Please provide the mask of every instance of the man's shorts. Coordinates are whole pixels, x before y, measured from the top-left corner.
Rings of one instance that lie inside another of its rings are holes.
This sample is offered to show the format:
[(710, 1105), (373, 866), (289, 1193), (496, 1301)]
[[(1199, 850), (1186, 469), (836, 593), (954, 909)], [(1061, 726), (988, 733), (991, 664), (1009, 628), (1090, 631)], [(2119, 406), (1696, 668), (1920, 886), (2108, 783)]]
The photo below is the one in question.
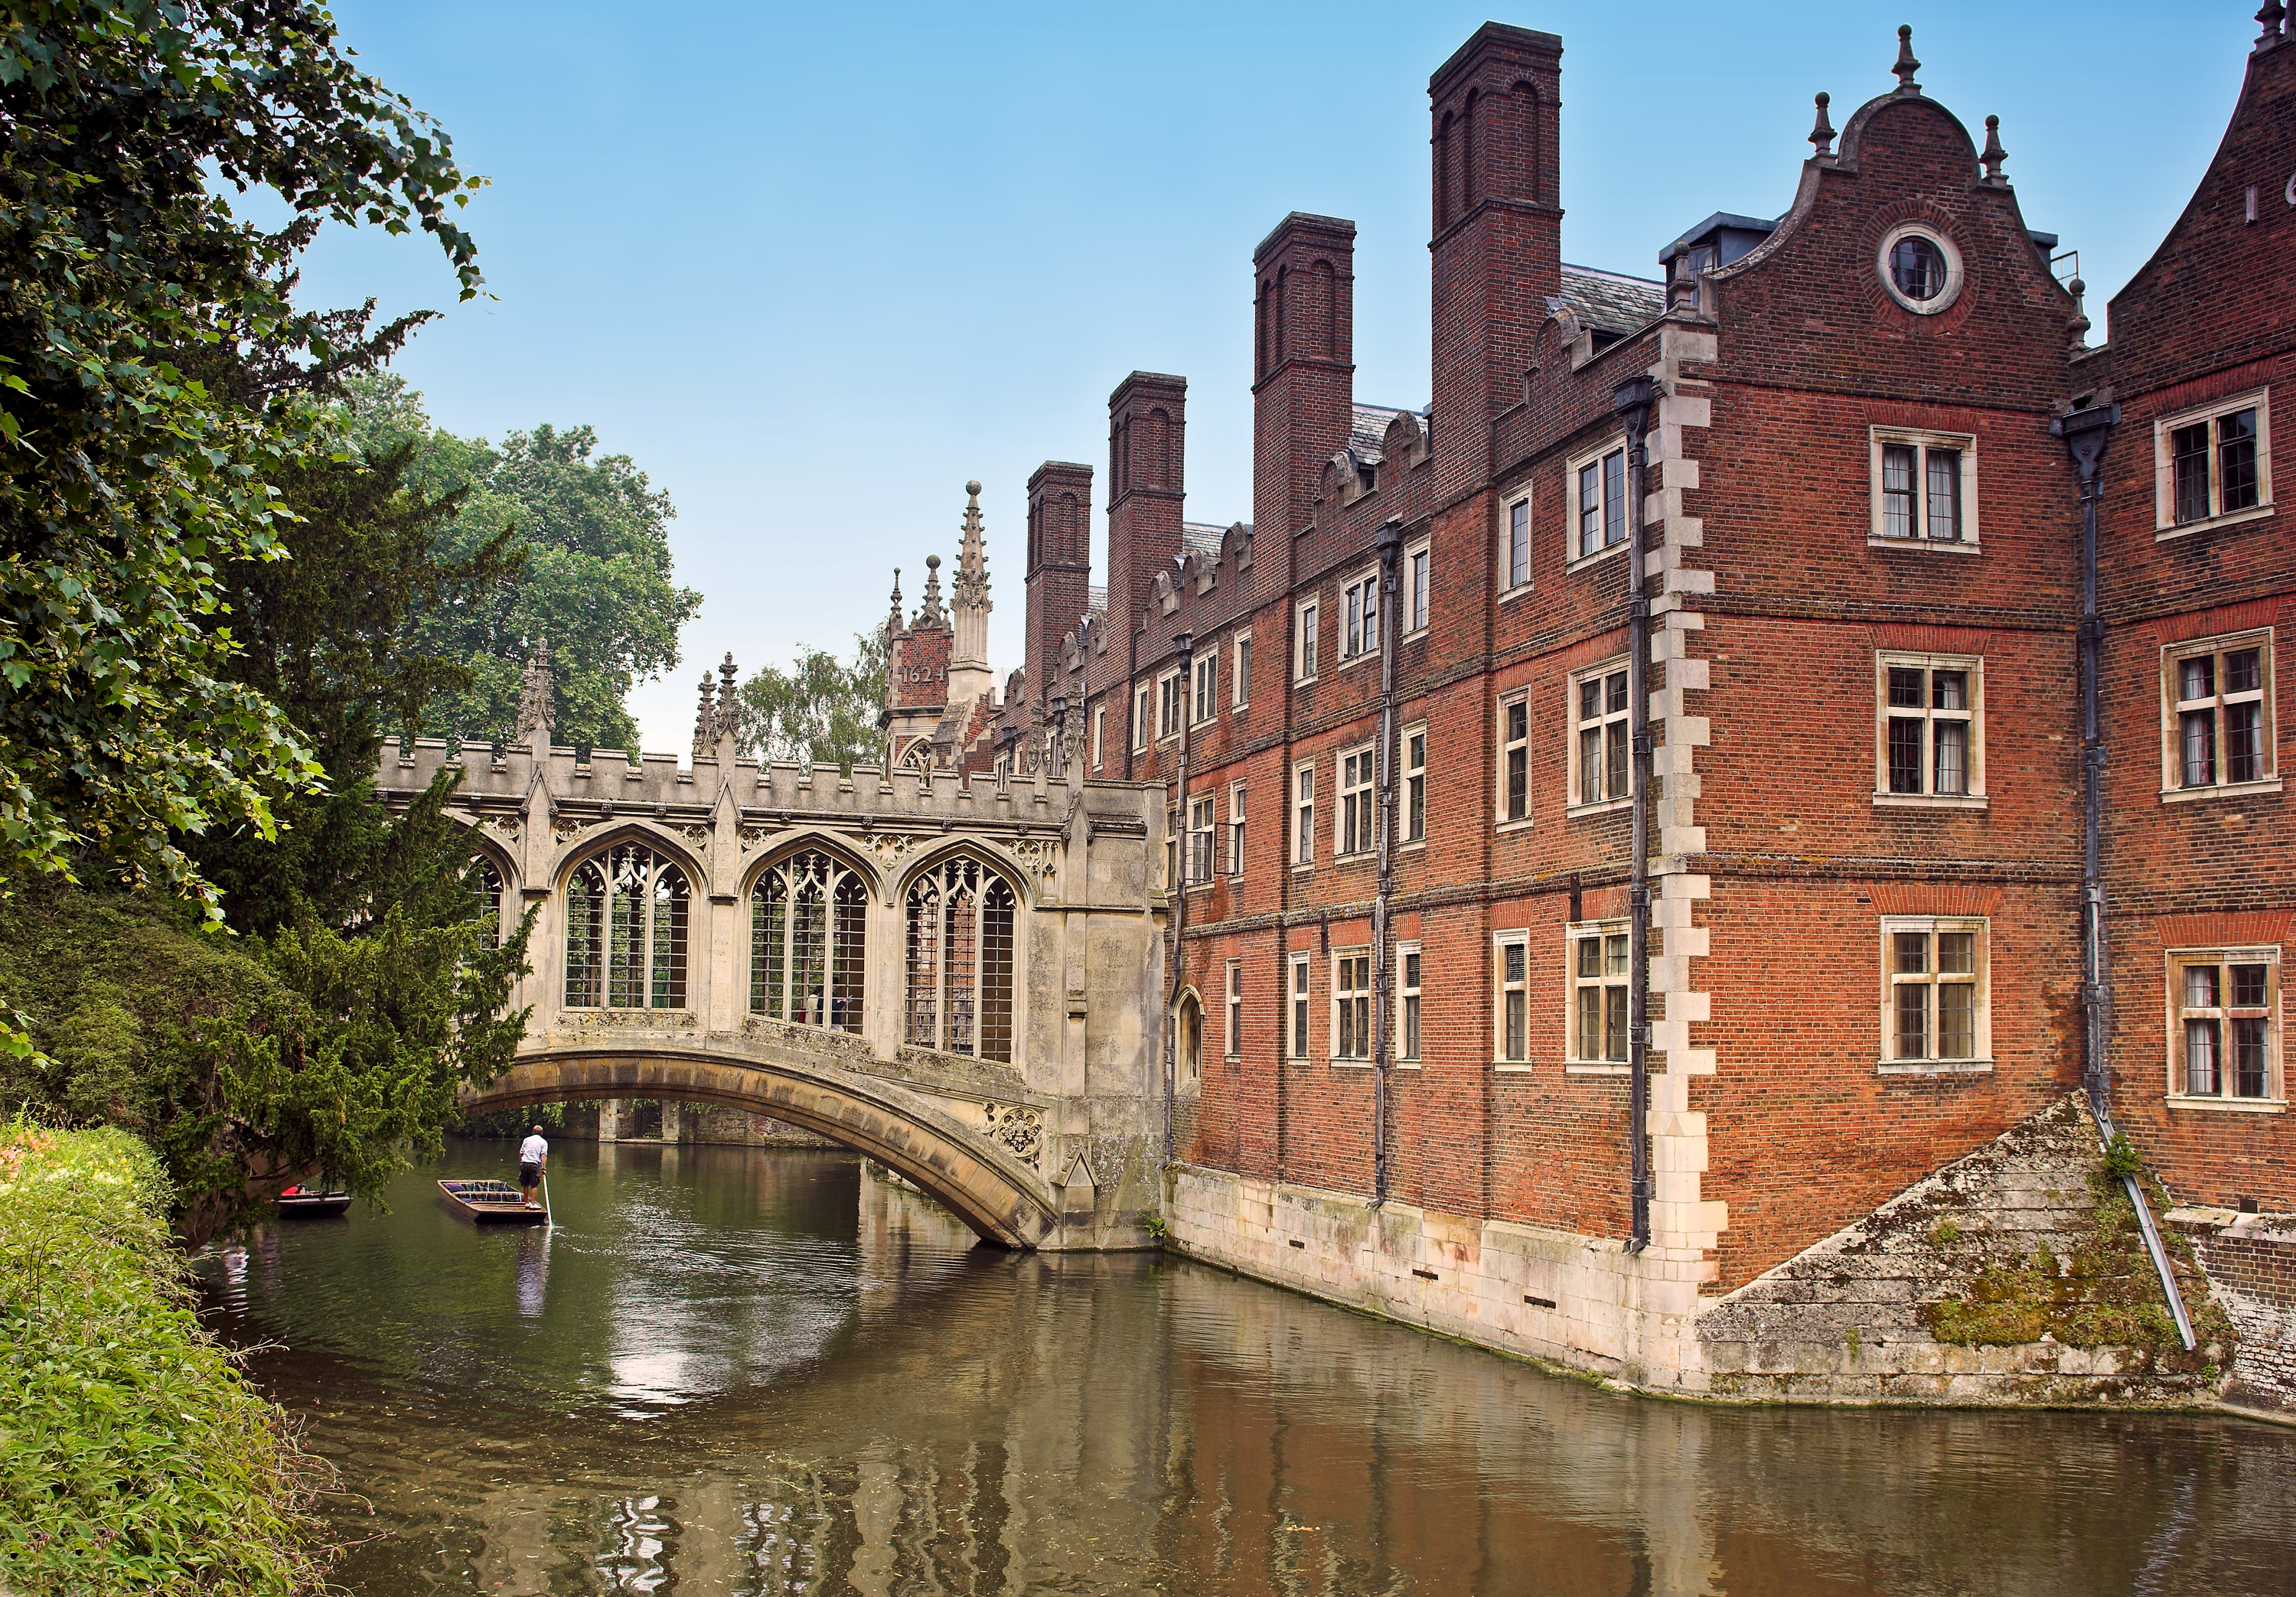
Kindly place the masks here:
[(523, 1164), (521, 1168), (520, 1180), (521, 1185), (530, 1188), (538, 1185), (541, 1173), (540, 1166), (534, 1164)]

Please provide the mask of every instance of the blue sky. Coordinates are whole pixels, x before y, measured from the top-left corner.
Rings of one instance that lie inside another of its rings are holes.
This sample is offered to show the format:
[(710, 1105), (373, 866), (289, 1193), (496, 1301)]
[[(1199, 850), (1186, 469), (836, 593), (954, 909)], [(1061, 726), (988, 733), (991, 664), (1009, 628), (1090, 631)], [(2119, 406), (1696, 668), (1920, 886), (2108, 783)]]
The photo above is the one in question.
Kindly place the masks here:
[(1105, 464), (1106, 395), (1136, 367), (1190, 378), (1189, 517), (1218, 523), (1250, 516), (1250, 251), (1292, 209), (1357, 221), (1357, 397), (1412, 405), (1427, 399), (1427, 76), (1488, 18), (1562, 36), (1564, 258), (1650, 276), (1660, 245), (1716, 209), (1775, 216), (1791, 201), (1818, 89), (1833, 94), (1834, 123), (1890, 86), (1897, 23), (1915, 15), (1923, 86), (1976, 130), (1995, 112), (2026, 220), (2079, 249), (2095, 319), (2178, 215), (2223, 132), (2254, 32), (2251, 4), (1682, 6), (1593, 4), (1042, 6), (351, 0), (336, 15), (368, 67), (445, 124), (464, 168), (493, 180), (467, 211), (492, 298), (456, 307), (443, 259), (427, 242), (338, 232), (313, 251), (306, 301), (446, 309), (398, 362), (439, 422), (464, 435), (588, 422), (671, 494), (678, 577), (707, 595), (677, 673), (635, 695), (648, 749), (684, 748), (703, 660), (783, 661), (800, 642), (837, 648), (882, 617), (893, 565), (914, 607), (927, 552), (953, 555), (967, 479), (984, 482), (999, 670), (1021, 660), (1024, 481), (1048, 457)]

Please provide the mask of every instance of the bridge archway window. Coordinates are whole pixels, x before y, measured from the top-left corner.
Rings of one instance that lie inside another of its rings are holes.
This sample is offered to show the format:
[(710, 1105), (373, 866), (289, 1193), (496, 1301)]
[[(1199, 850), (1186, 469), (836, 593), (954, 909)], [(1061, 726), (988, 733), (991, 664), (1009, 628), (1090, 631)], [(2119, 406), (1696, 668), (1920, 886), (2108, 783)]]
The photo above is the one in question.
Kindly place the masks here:
[(1017, 897), (1011, 885), (977, 860), (961, 856), (939, 863), (913, 882), (906, 896), (905, 943), (906, 987), (904, 1037), (910, 1044), (1010, 1064), (1013, 1059), (1014, 972)]
[(472, 897), (474, 914), (482, 920), (482, 945), (489, 949), (497, 946), (500, 940), (501, 913), (504, 883), (500, 870), (489, 856), (481, 853), (474, 858), (463, 880)]
[(750, 1011), (777, 1020), (855, 1033), (862, 1031), (868, 887), (862, 876), (836, 857), (818, 849), (797, 852), (768, 866), (752, 888), (750, 992)]
[(680, 866), (642, 844), (623, 843), (578, 864), (567, 886), (566, 1008), (678, 1009), (685, 1007), (690, 885)]

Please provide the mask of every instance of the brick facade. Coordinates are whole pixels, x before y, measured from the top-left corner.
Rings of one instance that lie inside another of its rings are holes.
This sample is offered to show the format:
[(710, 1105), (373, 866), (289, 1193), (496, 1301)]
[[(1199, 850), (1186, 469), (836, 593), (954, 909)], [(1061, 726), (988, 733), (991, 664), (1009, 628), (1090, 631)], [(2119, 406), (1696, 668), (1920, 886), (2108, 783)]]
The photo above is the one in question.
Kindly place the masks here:
[[(2180, 535), (2157, 534), (2153, 420), (2271, 389), (2290, 365), (2296, 313), (2276, 271), (2296, 241), (2296, 54), (2277, 25), (2257, 45), (2233, 127), (2185, 218), (2112, 308), (2112, 342), (2100, 347), (2005, 176), (1998, 148), (1921, 91), (1908, 45), (1894, 87), (1814, 135), (1792, 209), (1774, 222), (1718, 217), (1669, 247), (1669, 283), (1564, 265), (1559, 170), (1561, 40), (1487, 24), (1432, 78), (1432, 403), (1388, 409), (1352, 394), (1353, 224), (1294, 212), (1255, 251), (1253, 520), (1220, 530), (1184, 522), (1185, 382), (1134, 373), (1111, 397), (1109, 596), (1094, 609), (1074, 562), (1081, 535), (1040, 525), (1048, 487), (1089, 487), (1086, 469), (1049, 463), (1031, 483), (1028, 697), (964, 763), (1026, 762), (1055, 686), (1092, 776), (1162, 783), (1177, 829), (1209, 798), (1217, 839), (1184, 887), (1185, 837), (1168, 851), (1162, 901), (1181, 930), (1175, 991), (1201, 1007), (1201, 1057), (1179, 1067), (1178, 1159), (1252, 1209), (1251, 1244), (1285, 1258), (1275, 1216), (1300, 1190), (1408, 1207), (1411, 1233), (1612, 1240), (1631, 1225), (1628, 1079), (1611, 1044), (1577, 1040), (1578, 930), (1624, 927), (1633, 835), (1603, 739), (1628, 635), (1628, 508), (1608, 472), (1625, 383), (1652, 379), (1641, 549), (1649, 599), (1651, 1247), (1588, 1264), (1648, 1325), (1685, 1318), (2062, 1098), (2083, 1073), (2079, 488), (2053, 416), (2118, 398), (2102, 509), (2113, 1110), (2179, 1201), (2296, 1208), (2296, 1159), (2275, 1007), (2265, 1093), (2210, 1108), (2169, 1102), (2167, 948), (2237, 947), (2275, 969), (2292, 949), (2296, 872), (2277, 751), (2295, 722), (2296, 561), (2269, 508), (2277, 444), (2264, 437), (2262, 504)], [(2265, 634), (2268, 778), (2194, 799), (2163, 792), (2163, 646), (2228, 634)], [(1375, 1171), (1376, 1059), (1345, 1057), (1336, 982), (1363, 954), (1398, 1052), (1404, 955), (1416, 955), (1420, 1049), (1384, 1071), (1386, 1175)], [(1382, 870), (1349, 809), (1385, 791), (1393, 837), (1386, 946), (1373, 938)], [(1210, 659), (1213, 680), (1168, 731), (1160, 684)], [(1382, 567), (1381, 529), (1400, 536), (1372, 632), (1349, 614)], [(1413, 836), (1406, 749), (1424, 733), (1423, 830)], [(1396, 732), (1366, 790), (1352, 757), (1376, 745), (1383, 708)], [(1521, 946), (1521, 1046), (1509, 1040), (1509, 943)], [(1308, 1036), (1293, 1037), (1293, 979), (1304, 961)], [(1528, 500), (1527, 545), (1519, 581), (1513, 506)], [(1230, 967), (1241, 973), (1240, 1036), (1228, 1034)], [(1514, 696), (1521, 700), (1523, 773), (1511, 768)]]

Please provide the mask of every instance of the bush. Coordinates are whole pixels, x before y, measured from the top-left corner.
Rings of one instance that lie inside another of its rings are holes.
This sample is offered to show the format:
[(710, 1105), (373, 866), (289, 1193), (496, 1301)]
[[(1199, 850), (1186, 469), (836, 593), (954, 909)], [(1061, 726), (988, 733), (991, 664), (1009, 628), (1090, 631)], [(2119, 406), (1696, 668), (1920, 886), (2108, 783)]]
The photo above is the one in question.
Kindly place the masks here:
[(254, 1389), (192, 1312), (181, 1258), (167, 1245), (167, 1183), (150, 1150), (120, 1129), (53, 1133), (19, 1122), (0, 1125), (0, 1588), (24, 1597), (111, 1597), (130, 1593), (201, 1593), (203, 1597), (283, 1597), (322, 1589), (326, 1551), (317, 1541), (315, 1492), (332, 1479), (332, 1469), (299, 1447), (283, 1412)]

